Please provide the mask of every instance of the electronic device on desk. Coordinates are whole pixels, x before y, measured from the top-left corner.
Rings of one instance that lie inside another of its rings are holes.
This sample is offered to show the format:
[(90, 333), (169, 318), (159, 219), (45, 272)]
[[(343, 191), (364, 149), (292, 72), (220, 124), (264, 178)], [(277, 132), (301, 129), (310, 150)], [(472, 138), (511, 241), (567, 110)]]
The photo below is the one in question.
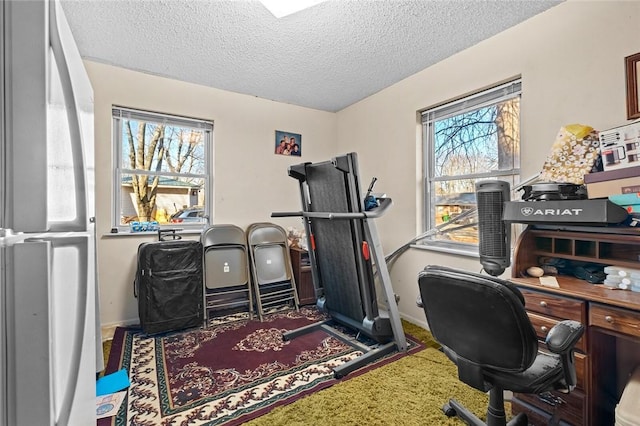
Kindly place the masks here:
[(571, 183), (549, 182), (542, 182), (520, 187), (524, 192), (522, 198), (523, 202), (516, 201), (505, 203), (503, 214), (503, 220), (509, 222), (530, 224), (543, 223), (553, 223), (558, 224), (569, 223), (579, 225), (603, 226), (621, 223), (627, 219), (628, 211), (605, 199), (588, 200), (586, 189), (584, 185)]
[(529, 185), (521, 186), (522, 191), (523, 189), (522, 201), (541, 201), (564, 200), (576, 200), (587, 199), (587, 192), (585, 186), (576, 184), (568, 183), (545, 182)]
[(605, 199), (585, 199), (577, 185), (569, 184), (544, 184), (532, 185), (528, 193), (528, 197), (537, 197), (538, 201), (510, 201), (510, 186), (508, 182), (493, 180), (476, 182), (476, 194), (478, 221), (480, 262), (487, 273), (494, 276), (501, 275), (510, 264), (510, 223), (541, 224), (565, 224), (595, 226), (603, 226), (622, 223), (629, 217), (625, 209)]
[(510, 201), (510, 183), (497, 180), (488, 180), (486, 181), (478, 181), (475, 186), (477, 207), (480, 262), (487, 273), (493, 276), (501, 275), (510, 264), (510, 246), (511, 236), (510, 227), (502, 219), (505, 204)]
[(536, 202), (520, 201), (508, 202), (504, 205), (502, 218), (505, 222), (531, 224), (541, 223), (554, 224), (567, 224), (597, 226), (619, 225), (628, 218), (628, 212), (624, 208), (613, 203), (607, 199), (584, 199), (582, 200), (561, 200)]

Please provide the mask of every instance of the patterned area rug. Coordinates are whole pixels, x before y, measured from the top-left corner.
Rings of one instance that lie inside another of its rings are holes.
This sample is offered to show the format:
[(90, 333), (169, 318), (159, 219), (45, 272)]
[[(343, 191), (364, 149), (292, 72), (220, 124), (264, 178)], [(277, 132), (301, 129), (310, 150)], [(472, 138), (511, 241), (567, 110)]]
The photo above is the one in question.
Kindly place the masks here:
[[(282, 332), (326, 319), (315, 307), (302, 307), (299, 312), (289, 310), (268, 314), (263, 321), (250, 320), (244, 315), (224, 317), (210, 323), (209, 327), (148, 337), (136, 328), (118, 328), (115, 334), (107, 367), (107, 374), (126, 367), (131, 383), (127, 397), (117, 416), (99, 421), (98, 426), (117, 425), (191, 425), (196, 426), (237, 425), (268, 412), (276, 406), (286, 404), (338, 382), (333, 376), (333, 368), (358, 356), (362, 353), (320, 329), (288, 341), (282, 341)], [(404, 356), (404, 354), (394, 353), (360, 370), (347, 375), (344, 380)], [(414, 352), (424, 347), (409, 337), (409, 352)]]

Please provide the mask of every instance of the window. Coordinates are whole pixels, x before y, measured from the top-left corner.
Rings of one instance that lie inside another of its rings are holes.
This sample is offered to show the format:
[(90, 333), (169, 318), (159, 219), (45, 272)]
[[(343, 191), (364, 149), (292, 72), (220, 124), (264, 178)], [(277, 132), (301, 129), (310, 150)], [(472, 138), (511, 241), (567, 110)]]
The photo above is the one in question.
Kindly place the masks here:
[(129, 228), (132, 222), (158, 222), (160, 226), (180, 223), (180, 228), (201, 227), (207, 223), (211, 206), (208, 200), (211, 168), (209, 157), (212, 141), (213, 122), (115, 107), (112, 109), (113, 123), (114, 161), (114, 226), (121, 229)]
[(425, 232), (437, 230), (426, 238), (429, 246), (458, 252), (477, 253), (478, 241), (477, 217), (474, 213), (476, 208), (475, 185), (476, 180), (494, 178), (507, 181), (513, 186), (519, 180), (520, 166), (520, 104), (521, 82), (516, 80), (430, 109), (422, 113), (423, 138), (424, 144)]

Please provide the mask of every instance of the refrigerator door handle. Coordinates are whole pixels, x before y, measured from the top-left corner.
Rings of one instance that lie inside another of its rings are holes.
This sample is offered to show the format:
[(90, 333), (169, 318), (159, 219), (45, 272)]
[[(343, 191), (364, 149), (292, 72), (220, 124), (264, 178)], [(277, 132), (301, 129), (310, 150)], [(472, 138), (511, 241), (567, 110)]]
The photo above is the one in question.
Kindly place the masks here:
[[(51, 273), (50, 264), (51, 254), (49, 242), (33, 242), (28, 244), (22, 243), (9, 246), (7, 254), (13, 259), (13, 272), (14, 284), (9, 290), (8, 299), (13, 302), (7, 325), (9, 342), (8, 373), (15, 388), (8, 406), (15, 410), (9, 413), (9, 420), (15, 424), (51, 424), (53, 408), (50, 349), (49, 344), (51, 338), (48, 319), (50, 315), (49, 296), (50, 288), (41, 284), (48, 283)], [(32, 404), (33, 401), (47, 401), (50, 403)]]
[[(74, 87), (74, 81), (78, 81), (78, 76), (72, 76), (71, 71), (77, 67), (84, 70), (78, 53), (74, 51), (75, 47), (72, 35), (63, 13), (60, 12), (60, 2), (56, 0), (51, 3), (49, 18), (50, 42), (55, 61), (57, 65), (66, 107), (74, 169), (74, 179), (76, 188), (75, 199), (75, 208), (76, 216), (74, 220), (50, 223), (50, 231), (84, 231), (88, 228), (87, 196), (88, 192), (86, 170), (82, 123), (80, 121), (80, 112), (82, 105), (75, 90), (80, 88)], [(80, 63), (70, 63), (78, 60)]]
[[(89, 347), (90, 351), (82, 352), (87, 346), (85, 329), (94, 327), (94, 320), (88, 317), (90, 306), (95, 302), (88, 295), (91, 270), (86, 261), (91, 255), (88, 243), (88, 236), (80, 237), (46, 238), (31, 238), (13, 246), (15, 321), (12, 325), (13, 357), (11, 368), (20, 379), (15, 383), (26, 383), (31, 386), (18, 386), (15, 398), (17, 424), (48, 424), (63, 425), (76, 424), (78, 410), (92, 412), (91, 406), (96, 396), (78, 394), (80, 388), (85, 391), (87, 387), (80, 382), (95, 381), (95, 377), (81, 377), (80, 372), (86, 371), (87, 359), (93, 360), (93, 341)], [(60, 300), (75, 301), (67, 307), (61, 307)], [(37, 409), (32, 403), (37, 397), (37, 401), (49, 401), (49, 405), (39, 403)], [(79, 400), (84, 402), (87, 407), (78, 405)], [(75, 271), (67, 269), (71, 264)], [(73, 286), (67, 287), (73, 281)]]
[[(80, 382), (87, 381), (87, 377), (80, 377), (81, 370), (86, 372), (87, 365), (83, 365), (83, 356), (93, 360), (89, 367), (95, 367), (95, 358), (90, 357), (91, 351), (87, 351), (83, 355), (83, 350), (94, 348), (93, 342), (88, 343), (84, 340), (90, 338), (85, 331), (95, 326), (95, 321), (88, 315), (95, 301), (93, 297), (89, 297), (89, 291), (93, 286), (94, 280), (93, 275), (95, 271), (91, 268), (89, 259), (94, 255), (90, 249), (92, 234), (82, 237), (62, 238), (58, 240), (53, 239), (53, 247), (60, 249), (71, 247), (77, 250), (77, 256), (76, 273), (78, 278), (75, 284), (75, 305), (72, 309), (74, 317), (72, 321), (69, 360), (68, 364), (69, 369), (65, 377), (56, 377), (56, 381), (62, 379), (65, 384), (58, 408), (56, 421), (56, 425), (68, 425), (73, 423), (69, 420), (74, 416), (72, 410), (85, 410), (89, 407), (79, 407), (75, 404), (79, 401), (77, 393), (79, 389), (87, 389)], [(60, 292), (62, 289), (60, 273), (61, 264), (67, 267), (68, 263), (58, 261), (54, 260), (54, 265), (58, 270), (54, 269), (51, 279), (52, 292)], [(60, 355), (55, 353), (54, 357)]]
[(26, 233), (87, 231), (91, 226), (88, 220), (94, 213), (93, 91), (87, 74), (58, 0), (3, 2), (3, 11), (7, 20), (17, 24), (5, 26), (4, 40), (12, 47), (4, 50), (4, 111), (12, 111), (5, 119), (3, 140), (7, 147), (2, 151), (4, 169), (2, 196), (6, 212), (2, 218), (2, 226)]

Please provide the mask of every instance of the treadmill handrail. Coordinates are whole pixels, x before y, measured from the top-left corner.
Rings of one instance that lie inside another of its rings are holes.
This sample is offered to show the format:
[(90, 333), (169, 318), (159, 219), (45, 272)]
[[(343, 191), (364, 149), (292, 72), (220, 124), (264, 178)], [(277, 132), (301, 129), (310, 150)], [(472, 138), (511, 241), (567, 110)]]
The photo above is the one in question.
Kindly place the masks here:
[(286, 217), (299, 216), (311, 218), (334, 220), (346, 220), (359, 219), (378, 218), (385, 214), (388, 209), (393, 203), (392, 198), (378, 198), (379, 206), (368, 211), (356, 213), (330, 212), (305, 212), (301, 211), (295, 212), (275, 212), (271, 214), (271, 217)]

